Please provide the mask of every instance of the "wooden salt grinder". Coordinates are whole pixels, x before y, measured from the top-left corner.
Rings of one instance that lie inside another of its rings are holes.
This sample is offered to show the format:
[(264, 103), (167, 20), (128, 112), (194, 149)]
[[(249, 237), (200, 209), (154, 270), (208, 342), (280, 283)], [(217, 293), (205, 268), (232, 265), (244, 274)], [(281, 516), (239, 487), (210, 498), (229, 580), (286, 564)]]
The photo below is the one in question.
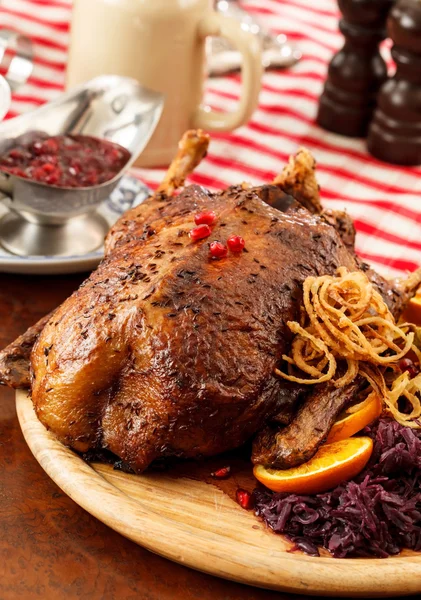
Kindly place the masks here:
[(329, 66), (327, 79), (320, 101), (317, 119), (318, 124), (326, 129), (346, 136), (357, 137), (365, 136), (376, 104), (376, 98), (378, 90), (387, 77), (387, 67), (379, 52), (379, 44), (386, 36), (386, 19), (394, 0), (337, 0), (343, 16), (338, 26), (345, 38), (345, 45), (333, 58)]
[(421, 165), (421, 0), (399, 0), (391, 11), (388, 21), (388, 32), (394, 43), (392, 54), (397, 66), (396, 75), (383, 85), (378, 96), (378, 108), (375, 113), (373, 121), (370, 127), (368, 141), (368, 149), (375, 157), (388, 162), (404, 165)]

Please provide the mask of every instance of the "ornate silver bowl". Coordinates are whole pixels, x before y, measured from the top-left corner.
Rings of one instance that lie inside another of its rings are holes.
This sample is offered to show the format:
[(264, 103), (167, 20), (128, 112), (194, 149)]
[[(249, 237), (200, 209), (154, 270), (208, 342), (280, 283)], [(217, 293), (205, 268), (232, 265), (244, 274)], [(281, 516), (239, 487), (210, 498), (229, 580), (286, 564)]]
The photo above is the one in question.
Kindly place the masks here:
[(72, 254), (72, 240), (77, 229), (87, 242), (78, 246), (78, 253), (83, 254), (101, 246), (108, 225), (94, 211), (111, 194), (123, 175), (146, 146), (160, 118), (164, 101), (163, 96), (140, 85), (137, 81), (126, 77), (103, 75), (75, 88), (36, 110), (0, 124), (0, 154), (18, 144), (25, 144), (42, 136), (49, 137), (62, 134), (83, 134), (115, 142), (127, 149), (131, 156), (125, 167), (110, 180), (98, 185), (82, 188), (66, 188), (41, 183), (0, 171), (0, 193), (9, 210), (0, 222), (0, 243), (12, 253), (22, 255), (59, 255)]

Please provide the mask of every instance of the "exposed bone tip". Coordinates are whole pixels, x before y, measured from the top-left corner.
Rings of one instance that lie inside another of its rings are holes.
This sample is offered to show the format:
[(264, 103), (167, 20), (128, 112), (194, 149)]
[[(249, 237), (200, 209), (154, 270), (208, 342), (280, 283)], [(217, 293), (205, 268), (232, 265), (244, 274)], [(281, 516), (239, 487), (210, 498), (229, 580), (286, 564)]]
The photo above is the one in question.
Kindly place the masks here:
[(196, 142), (205, 143), (209, 144), (210, 140), (210, 135), (201, 129), (192, 129), (186, 131), (183, 135), (179, 142), (179, 148), (181, 148), (187, 143), (191, 143), (192, 140), (195, 140)]
[(200, 129), (195, 130), (189, 130), (185, 132), (178, 145), (178, 151), (168, 170), (164, 179), (156, 192), (163, 193), (170, 197), (175, 190), (183, 186), (186, 179), (193, 171), (203, 159), (206, 155), (210, 140), (210, 135)]

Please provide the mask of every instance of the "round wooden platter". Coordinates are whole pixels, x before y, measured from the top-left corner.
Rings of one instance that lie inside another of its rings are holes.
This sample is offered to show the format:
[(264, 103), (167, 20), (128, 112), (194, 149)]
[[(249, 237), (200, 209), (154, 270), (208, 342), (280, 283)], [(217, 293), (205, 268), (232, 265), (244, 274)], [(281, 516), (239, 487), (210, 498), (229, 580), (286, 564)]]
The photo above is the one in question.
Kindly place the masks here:
[(334, 559), (325, 555), (316, 558), (289, 551), (291, 546), (283, 537), (269, 532), (252, 513), (244, 510), (219, 489), (206, 483), (185, 478), (173, 478), (160, 472), (138, 476), (113, 470), (112, 466), (101, 464), (89, 464), (59, 442), (37, 419), (30, 399), (25, 392), (17, 392), (18, 418), (26, 441), (38, 462), (59, 487), (84, 509), (113, 529), (151, 551), (189, 567), (221, 577), (260, 587), (311, 595), (361, 597), (383, 597), (421, 593), (421, 555), (406, 552), (398, 557), (386, 559)]

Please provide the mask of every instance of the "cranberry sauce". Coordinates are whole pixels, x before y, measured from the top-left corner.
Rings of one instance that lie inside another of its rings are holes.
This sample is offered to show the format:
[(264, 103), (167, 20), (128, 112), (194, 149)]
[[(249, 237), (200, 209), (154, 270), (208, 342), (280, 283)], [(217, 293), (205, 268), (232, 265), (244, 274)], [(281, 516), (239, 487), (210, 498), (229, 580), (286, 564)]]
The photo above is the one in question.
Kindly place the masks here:
[(61, 135), (49, 138), (41, 137), (37, 138), (28, 144), (15, 146), (0, 157), (0, 170), (29, 179), (50, 185), (73, 188), (94, 186), (110, 180), (123, 168), (130, 158), (130, 153), (124, 148), (117, 144), (89, 136), (79, 135)]

